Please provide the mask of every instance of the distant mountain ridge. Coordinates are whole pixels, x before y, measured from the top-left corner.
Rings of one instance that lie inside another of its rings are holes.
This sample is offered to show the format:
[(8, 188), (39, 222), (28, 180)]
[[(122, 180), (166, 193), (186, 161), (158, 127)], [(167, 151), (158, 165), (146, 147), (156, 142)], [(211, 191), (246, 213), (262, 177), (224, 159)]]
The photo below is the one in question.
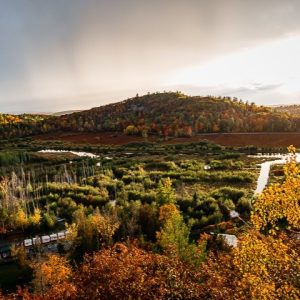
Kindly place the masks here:
[(68, 110), (66, 111), (57, 112), (53, 113), (49, 113), (48, 115), (55, 116), (59, 116), (71, 114), (76, 112), (80, 112), (83, 110)]
[(19, 122), (17, 127), (12, 123), (6, 124), (6, 129), (10, 126), (10, 130), (0, 130), (1, 135), (16, 136), (62, 131), (79, 132), (99, 132), (109, 131), (122, 132), (129, 135), (156, 135), (164, 137), (173, 136), (181, 136), (186, 137), (201, 133), (220, 132), (279, 132), (296, 131), (299, 126), (299, 120), (284, 112), (279, 112), (264, 106), (258, 106), (253, 103), (244, 102), (235, 98), (224, 97), (198, 96), (188, 96), (178, 92), (170, 92), (168, 93), (157, 93), (134, 97), (120, 102), (59, 116), (47, 116), (38, 122), (34, 122), (31, 124)]
[(31, 111), (25, 112), (11, 112), (3, 113), (2, 115), (20, 116), (29, 115), (49, 116), (60, 116), (82, 111), (83, 110), (65, 110), (67, 111), (49, 112), (42, 111), (36, 112)]

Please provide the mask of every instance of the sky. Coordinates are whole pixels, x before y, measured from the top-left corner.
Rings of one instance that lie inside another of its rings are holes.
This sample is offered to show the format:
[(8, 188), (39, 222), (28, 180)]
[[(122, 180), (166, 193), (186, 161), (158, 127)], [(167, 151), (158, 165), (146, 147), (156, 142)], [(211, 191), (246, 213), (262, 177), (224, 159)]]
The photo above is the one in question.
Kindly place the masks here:
[(0, 0), (0, 112), (51, 112), (75, 109), (84, 109), (122, 100), (136, 95), (149, 92), (179, 90), (190, 95), (199, 95), (232, 96), (260, 104), (272, 105), (281, 104), (300, 104), (300, 0), (121, 0)]

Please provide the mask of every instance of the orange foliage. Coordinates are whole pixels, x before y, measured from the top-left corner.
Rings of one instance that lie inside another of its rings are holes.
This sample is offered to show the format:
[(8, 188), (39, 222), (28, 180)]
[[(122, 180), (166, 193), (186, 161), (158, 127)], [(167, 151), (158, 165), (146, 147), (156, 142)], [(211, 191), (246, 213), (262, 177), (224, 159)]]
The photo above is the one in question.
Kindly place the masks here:
[(185, 265), (175, 258), (170, 259), (166, 256), (147, 252), (134, 246), (128, 247), (122, 244), (116, 244), (113, 248), (97, 253), (91, 258), (87, 258), (80, 271), (76, 274), (75, 279), (78, 288), (77, 292), (77, 296), (82, 299), (184, 299), (196, 299), (200, 297), (200, 286), (198, 282), (199, 278), (196, 271), (189, 270)]
[(34, 262), (31, 267), (33, 268), (34, 272), (34, 279), (33, 283), (35, 287), (35, 291), (43, 294), (50, 288), (55, 288), (62, 285), (62, 284), (67, 282), (67, 280), (72, 276), (72, 271), (69, 264), (65, 257), (51, 254), (41, 261)]

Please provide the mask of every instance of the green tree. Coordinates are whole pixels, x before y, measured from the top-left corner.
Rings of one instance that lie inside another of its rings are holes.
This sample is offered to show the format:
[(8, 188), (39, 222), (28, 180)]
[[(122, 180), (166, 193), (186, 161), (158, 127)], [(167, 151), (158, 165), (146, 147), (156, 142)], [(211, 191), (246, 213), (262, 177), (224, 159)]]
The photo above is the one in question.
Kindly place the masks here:
[(168, 204), (177, 202), (176, 201), (176, 195), (175, 191), (172, 186), (172, 182), (170, 178), (168, 177), (164, 179), (161, 179), (158, 185), (158, 189), (157, 194), (158, 201), (160, 205)]
[(203, 257), (203, 248), (198, 246), (192, 242), (190, 245), (189, 241), (190, 229), (185, 223), (182, 216), (177, 208), (174, 204), (167, 204), (160, 207), (159, 218), (162, 225), (160, 230), (157, 234), (157, 241), (160, 246), (168, 255), (173, 256), (177, 256), (187, 262), (191, 264), (196, 265), (202, 261)]

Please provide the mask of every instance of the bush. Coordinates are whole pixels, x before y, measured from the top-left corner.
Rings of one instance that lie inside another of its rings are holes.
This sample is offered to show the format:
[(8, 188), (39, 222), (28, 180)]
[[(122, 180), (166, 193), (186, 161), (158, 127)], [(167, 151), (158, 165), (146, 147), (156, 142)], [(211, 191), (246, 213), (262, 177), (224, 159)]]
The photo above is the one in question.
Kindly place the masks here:
[(236, 202), (245, 195), (245, 191), (244, 190), (230, 187), (223, 187), (213, 191), (211, 194), (212, 197), (218, 200), (227, 199), (231, 199), (234, 203), (238, 203)]
[(237, 204), (236, 209), (240, 214), (246, 215), (249, 215), (251, 211), (251, 201), (249, 199), (245, 198), (241, 198), (241, 200), (240, 198)]
[(48, 214), (50, 213), (44, 213), (43, 217), (42, 218), (42, 226), (46, 229), (53, 229), (55, 225), (56, 221), (56, 217), (53, 215)]

